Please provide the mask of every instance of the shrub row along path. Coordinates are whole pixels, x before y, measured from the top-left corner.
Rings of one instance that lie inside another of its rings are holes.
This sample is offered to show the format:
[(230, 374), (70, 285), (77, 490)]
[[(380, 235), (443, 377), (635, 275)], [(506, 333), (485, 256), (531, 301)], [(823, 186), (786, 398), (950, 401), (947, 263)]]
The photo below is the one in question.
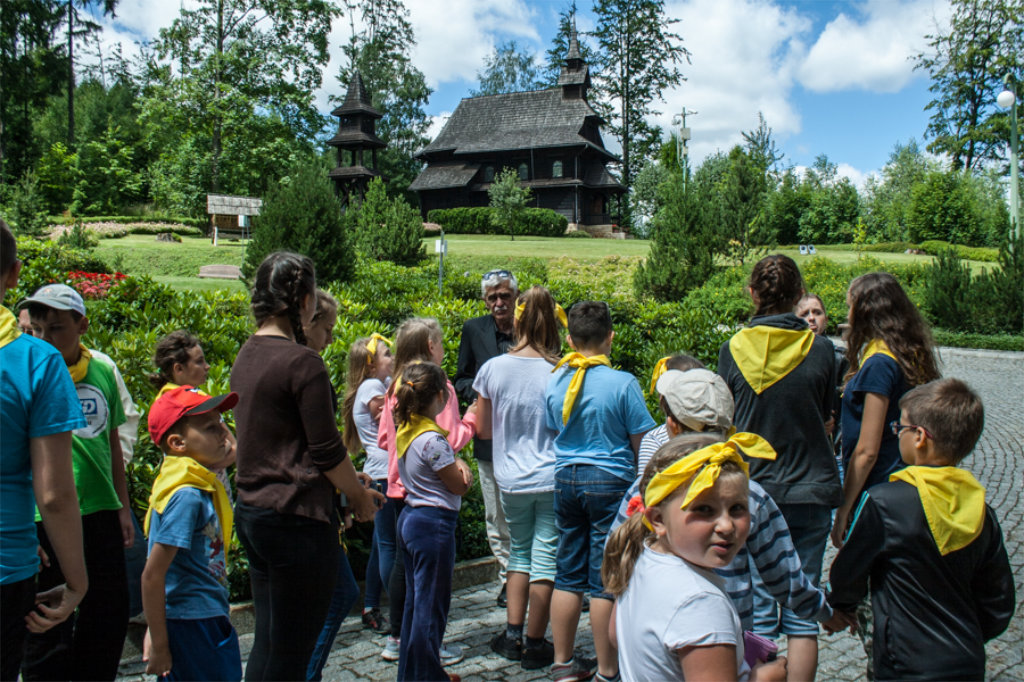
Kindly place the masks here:
[[(987, 489), (987, 499), (996, 511), (1003, 530), (1014, 576), (1019, 604), (1024, 593), (1024, 569), (1022, 481), (1024, 477), (1024, 415), (1021, 410), (1024, 393), (1024, 353), (968, 350), (945, 348), (941, 350), (944, 376), (963, 378), (981, 394), (986, 410), (985, 430), (974, 454), (965, 463)], [(467, 681), (498, 680), (549, 680), (547, 670), (527, 671), (489, 651), (489, 639), (505, 625), (505, 612), (494, 605), (498, 583), (489, 583), (457, 591), (453, 596), (446, 640), (463, 646), (467, 658), (450, 669)], [(397, 665), (383, 662), (379, 655), (385, 639), (362, 629), (358, 618), (350, 615), (339, 634), (324, 673), (324, 680), (395, 680)], [(818, 680), (864, 680), (864, 654), (858, 639), (847, 632), (839, 635), (820, 637), (821, 651)], [(988, 678), (996, 682), (1024, 679), (1024, 627), (1018, 611), (1006, 633), (988, 644)], [(587, 614), (583, 615), (577, 645), (586, 655), (594, 655)], [(120, 680), (145, 680), (138, 658), (122, 663)], [(252, 644), (252, 634), (241, 635), (243, 657), (247, 657)], [(825, 565), (830, 565), (835, 551), (830, 546)]]

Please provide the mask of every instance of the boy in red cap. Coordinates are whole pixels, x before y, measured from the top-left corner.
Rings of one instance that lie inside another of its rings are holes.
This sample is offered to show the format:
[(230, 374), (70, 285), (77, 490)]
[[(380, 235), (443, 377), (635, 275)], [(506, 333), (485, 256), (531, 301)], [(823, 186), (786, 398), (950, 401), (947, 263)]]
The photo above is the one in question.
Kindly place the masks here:
[(148, 673), (174, 680), (240, 680), (242, 672), (238, 638), (230, 622), (226, 570), (226, 551), (232, 535), (233, 514), (228, 493), (213, 471), (230, 456), (233, 439), (220, 414), (238, 404), (238, 394), (232, 393), (211, 397), (190, 386), (180, 386), (160, 396), (152, 406), (148, 418), (149, 434), (166, 456), (153, 486), (144, 528), (149, 539), (149, 554), (142, 578), (143, 605), (149, 627)]

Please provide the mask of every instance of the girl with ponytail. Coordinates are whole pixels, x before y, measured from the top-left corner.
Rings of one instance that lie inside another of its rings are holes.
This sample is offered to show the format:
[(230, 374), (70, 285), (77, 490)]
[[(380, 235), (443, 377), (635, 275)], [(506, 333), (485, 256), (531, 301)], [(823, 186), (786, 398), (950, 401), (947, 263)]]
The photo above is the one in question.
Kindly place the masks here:
[(230, 373), (231, 390), (240, 395), (235, 415), (238, 436), (236, 529), (248, 556), (255, 614), (255, 642), (246, 669), (246, 680), (305, 680), (308, 662), (327, 613), (337, 571), (339, 522), (333, 499), (335, 487), (344, 493), (357, 521), (371, 520), (383, 496), (364, 487), (353, 468), (338, 431), (332, 404), (333, 391), (325, 365), (316, 350), (306, 347), (303, 327), (310, 324), (316, 310), (316, 280), (312, 260), (294, 253), (278, 252), (268, 255), (256, 271), (251, 307), (258, 329), (241, 348)]

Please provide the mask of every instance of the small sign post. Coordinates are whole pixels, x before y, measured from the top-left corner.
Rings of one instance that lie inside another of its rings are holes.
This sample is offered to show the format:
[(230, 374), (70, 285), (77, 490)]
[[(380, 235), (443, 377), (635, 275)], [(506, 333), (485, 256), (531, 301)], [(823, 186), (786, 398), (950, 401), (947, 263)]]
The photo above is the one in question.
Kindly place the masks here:
[(440, 233), (441, 238), (435, 240), (435, 252), (439, 254), (439, 263), (438, 286), (439, 297), (444, 295), (443, 294), (444, 257), (447, 251), (447, 242), (442, 228)]

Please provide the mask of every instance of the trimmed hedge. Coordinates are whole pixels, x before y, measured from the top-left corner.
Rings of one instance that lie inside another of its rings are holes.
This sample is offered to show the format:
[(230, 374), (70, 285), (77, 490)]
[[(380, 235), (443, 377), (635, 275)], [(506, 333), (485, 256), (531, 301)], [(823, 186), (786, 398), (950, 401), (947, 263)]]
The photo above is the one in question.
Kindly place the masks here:
[[(440, 224), (448, 234), (504, 234), (492, 221), (493, 210), (489, 207), (461, 207), (449, 209), (435, 209), (428, 212), (427, 221)], [(528, 208), (524, 210), (521, 222), (517, 226), (515, 235), (558, 237), (564, 236), (569, 223), (565, 217), (550, 209), (538, 208)]]
[(125, 216), (74, 216), (70, 217), (60, 216), (51, 216), (49, 220), (50, 224), (72, 224), (76, 222), (89, 223), (98, 223), (105, 222), (126, 224), (133, 223), (152, 223), (177, 224), (199, 229), (205, 229), (209, 224), (209, 220), (205, 218), (192, 218), (157, 214), (151, 215)]
[(961, 259), (989, 262), (998, 262), (999, 258), (999, 252), (997, 248), (981, 247), (973, 247), (954, 244), (940, 240), (930, 240), (922, 243), (919, 248), (929, 255), (937, 256), (949, 249), (953, 249)]

